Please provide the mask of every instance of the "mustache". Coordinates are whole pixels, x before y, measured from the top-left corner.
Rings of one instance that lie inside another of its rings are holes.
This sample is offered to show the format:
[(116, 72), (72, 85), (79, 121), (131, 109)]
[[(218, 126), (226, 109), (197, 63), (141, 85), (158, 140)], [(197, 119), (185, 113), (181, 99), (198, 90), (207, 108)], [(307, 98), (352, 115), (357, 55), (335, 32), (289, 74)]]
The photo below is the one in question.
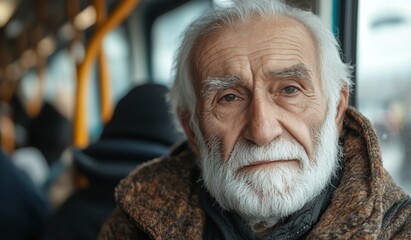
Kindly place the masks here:
[[(294, 139), (274, 139), (271, 143), (265, 146), (258, 146), (245, 140), (238, 140), (233, 149), (228, 159), (224, 159), (223, 164), (230, 169), (237, 170), (245, 167), (246, 166), (254, 165), (262, 162), (281, 161), (295, 160), (299, 161), (301, 168), (305, 170), (308, 166), (310, 160), (303, 146)], [(217, 137), (212, 137), (207, 142), (208, 148), (218, 155), (212, 159), (222, 159), (223, 154), (222, 143)]]

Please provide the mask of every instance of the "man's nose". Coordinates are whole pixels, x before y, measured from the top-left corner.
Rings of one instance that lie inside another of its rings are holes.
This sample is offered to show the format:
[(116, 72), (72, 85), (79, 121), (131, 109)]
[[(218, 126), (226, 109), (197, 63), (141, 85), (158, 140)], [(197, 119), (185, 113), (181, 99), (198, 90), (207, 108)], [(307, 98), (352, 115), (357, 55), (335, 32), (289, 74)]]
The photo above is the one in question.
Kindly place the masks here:
[(277, 107), (273, 101), (267, 96), (254, 96), (252, 101), (249, 106), (247, 118), (247, 123), (246, 128), (244, 132), (244, 138), (251, 141), (260, 146), (266, 145), (272, 142), (273, 140), (281, 135), (283, 130), (280, 122), (278, 118), (278, 111)]

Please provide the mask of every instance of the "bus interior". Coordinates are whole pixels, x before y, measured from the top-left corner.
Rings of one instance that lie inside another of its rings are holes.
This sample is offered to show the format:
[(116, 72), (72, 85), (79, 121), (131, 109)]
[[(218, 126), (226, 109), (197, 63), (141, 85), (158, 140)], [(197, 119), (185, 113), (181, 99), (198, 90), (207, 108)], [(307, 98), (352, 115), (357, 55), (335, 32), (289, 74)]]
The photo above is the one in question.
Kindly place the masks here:
[[(172, 83), (174, 55), (179, 45), (181, 35), (188, 24), (209, 8), (231, 4), (229, 0), (10, 0), (0, 0), (0, 143), (2, 150), (17, 166), (27, 173), (35, 186), (45, 192), (52, 204), (51, 214), (57, 211), (77, 188), (87, 188), (87, 177), (73, 170), (73, 151), (89, 147), (101, 138), (105, 125), (111, 120), (116, 106), (131, 89), (142, 84), (153, 83), (170, 87)], [(350, 104), (370, 119), (374, 126), (381, 144), (384, 165), (394, 179), (407, 193), (411, 195), (411, 46), (411, 3), (407, 0), (328, 0), (286, 0), (290, 4), (313, 11), (335, 35), (341, 45), (341, 56), (345, 62), (353, 66), (352, 80), (354, 84), (350, 96)], [(35, 147), (32, 137), (34, 127), (37, 131), (37, 140), (44, 145), (55, 145), (53, 161), (47, 160), (41, 167), (24, 162), (45, 152), (26, 152), (27, 147)], [(47, 105), (52, 109), (50, 115), (39, 117)], [(65, 120), (57, 124), (51, 122), (55, 115)], [(128, 107), (132, 108), (139, 104), (128, 101)]]

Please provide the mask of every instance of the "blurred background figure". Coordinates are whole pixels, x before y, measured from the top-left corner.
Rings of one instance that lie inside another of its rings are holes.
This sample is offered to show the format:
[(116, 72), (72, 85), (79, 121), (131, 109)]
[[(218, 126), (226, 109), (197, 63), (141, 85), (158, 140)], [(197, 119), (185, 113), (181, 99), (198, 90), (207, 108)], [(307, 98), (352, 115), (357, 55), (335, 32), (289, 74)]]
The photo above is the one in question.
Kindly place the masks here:
[(101, 136), (98, 141), (83, 150), (77, 149), (73, 150), (75, 184), (76, 190), (57, 211), (52, 218), (48, 226), (45, 239), (96, 239), (102, 224), (111, 213), (115, 206), (114, 197), (114, 186), (139, 164), (151, 159), (168, 154), (170, 146), (182, 140), (182, 136), (175, 130), (172, 118), (169, 114), (165, 96), (168, 90), (165, 86), (157, 84), (144, 84), (134, 88), (119, 101), (114, 111), (113, 117), (104, 128)]
[(0, 239), (21, 240), (39, 239), (42, 234), (46, 221), (51, 213), (51, 208), (45, 194), (33, 184), (24, 172), (16, 168), (8, 156), (6, 156), (0, 149), (0, 190), (3, 194), (0, 198)]
[(26, 139), (20, 148), (15, 150), (12, 156), (13, 162), (29, 176), (36, 185), (47, 190), (52, 183), (62, 174), (66, 166), (62, 160), (62, 153), (71, 146), (72, 138), (71, 139), (72, 129), (72, 124), (69, 119), (62, 114), (53, 104), (46, 101), (43, 104), (39, 113), (25, 124), (24, 128), (27, 136)]
[(22, 101), (17, 93), (16, 93), (12, 95), (11, 104), (11, 116), (14, 123), (15, 133), (15, 149), (20, 149), (18, 148), (26, 147), (28, 143), (28, 130), (30, 123), (31, 120)]
[(44, 156), (49, 166), (51, 166), (59, 160), (64, 150), (68, 148), (71, 144), (72, 140), (71, 136), (72, 132), (71, 122), (56, 109), (52, 104), (45, 101), (38, 115), (34, 118), (31, 121), (28, 133), (28, 138), (30, 145), (40, 150)]

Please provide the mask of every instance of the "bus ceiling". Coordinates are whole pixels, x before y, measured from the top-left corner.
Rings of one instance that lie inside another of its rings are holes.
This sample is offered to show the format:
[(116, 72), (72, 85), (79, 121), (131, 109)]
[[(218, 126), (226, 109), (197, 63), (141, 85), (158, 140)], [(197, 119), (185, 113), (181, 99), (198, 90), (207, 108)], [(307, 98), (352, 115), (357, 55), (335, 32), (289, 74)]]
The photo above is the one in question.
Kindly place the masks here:
[[(38, 47), (42, 55), (48, 56), (54, 52), (57, 47), (65, 47), (67, 43), (74, 39), (84, 40), (81, 33), (96, 23), (96, 10), (92, 5), (94, 0), (0, 0), (0, 52), (1, 56), (0, 63), (0, 78), (3, 80), (6, 69), (8, 66), (8, 78), (19, 79), (24, 72), (33, 66), (33, 57), (26, 57), (34, 54), (31, 50), (36, 50)], [(152, 0), (150, 1), (142, 1), (141, 7), (146, 8), (146, 12), (153, 15), (160, 14), (178, 6), (190, 0)], [(114, 0), (99, 0), (95, 2), (104, 2), (109, 13), (122, 1)], [(20, 63), (17, 65), (12, 66), (13, 63)]]

